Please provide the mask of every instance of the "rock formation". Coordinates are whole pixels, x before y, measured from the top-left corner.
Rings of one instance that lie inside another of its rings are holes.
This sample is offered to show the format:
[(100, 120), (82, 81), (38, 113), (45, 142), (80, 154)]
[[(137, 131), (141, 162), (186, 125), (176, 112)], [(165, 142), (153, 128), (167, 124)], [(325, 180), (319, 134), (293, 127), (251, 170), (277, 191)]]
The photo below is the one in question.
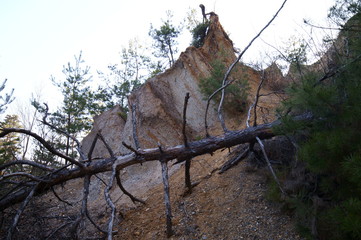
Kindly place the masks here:
[[(210, 26), (202, 48), (188, 47), (185, 52), (181, 53), (179, 58), (171, 68), (160, 74), (148, 80), (138, 89), (128, 97), (129, 111), (126, 123), (120, 116), (120, 108), (116, 107), (94, 118), (94, 127), (90, 134), (83, 140), (83, 150), (87, 153), (96, 133), (100, 131), (113, 150), (115, 154), (122, 154), (129, 153), (129, 150), (122, 145), (123, 141), (134, 148), (132, 114), (133, 106), (135, 106), (136, 125), (140, 148), (154, 148), (159, 144), (163, 146), (183, 144), (183, 138), (182, 132), (184, 99), (187, 92), (191, 93), (187, 110), (187, 136), (190, 141), (205, 136), (204, 123), (204, 118), (206, 107), (206, 103), (198, 85), (201, 77), (209, 76), (212, 69), (211, 62), (218, 59), (228, 66), (236, 60), (233, 44), (219, 22), (218, 15), (212, 14), (210, 18)], [(151, 162), (138, 166), (131, 166), (124, 171), (122, 177), (124, 186), (131, 192), (141, 193), (151, 186), (160, 182), (160, 174), (159, 163)], [(238, 77), (248, 75), (251, 92), (255, 92), (261, 77), (261, 73), (249, 67), (242, 65), (237, 72)], [(212, 103), (208, 116), (208, 123), (212, 134), (220, 133), (221, 128), (215, 110), (216, 106)], [(227, 124), (232, 128), (241, 128), (240, 124), (244, 125), (245, 113), (234, 119), (228, 118)], [(94, 157), (105, 157), (109, 156), (104, 144), (98, 141), (95, 148)], [(279, 101), (270, 97), (267, 104), (273, 108)], [(122, 192), (116, 190), (114, 199), (120, 197)], [(179, 166), (172, 168), (173, 172)], [(266, 103), (261, 100), (260, 105)], [(252, 95), (249, 100), (254, 100)]]

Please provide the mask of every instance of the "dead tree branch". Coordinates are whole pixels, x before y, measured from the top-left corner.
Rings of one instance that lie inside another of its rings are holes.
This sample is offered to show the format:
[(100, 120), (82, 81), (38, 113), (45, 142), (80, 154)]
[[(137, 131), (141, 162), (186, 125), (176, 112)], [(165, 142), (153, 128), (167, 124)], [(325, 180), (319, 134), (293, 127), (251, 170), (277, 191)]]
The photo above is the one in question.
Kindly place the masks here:
[(56, 198), (61, 202), (62, 202), (70, 206), (72, 206), (72, 204), (67, 201), (66, 201), (62, 199), (61, 198), (56, 192), (54, 188), (55, 187), (51, 187), (51, 190)]
[(277, 176), (274, 171), (267, 154), (266, 153), (264, 146), (261, 140), (257, 137), (256, 138), (260, 146), (265, 159), (268, 167), (273, 177), (282, 193), (285, 194), (285, 193), (279, 181)]
[(0, 171), (1, 171), (13, 165), (29, 165), (40, 169), (46, 171), (51, 172), (55, 170), (54, 168), (44, 165), (37, 163), (33, 161), (25, 160), (17, 160), (15, 161), (9, 162), (4, 164), (0, 166)]
[(237, 156), (236, 157), (231, 159), (224, 164), (223, 165), (219, 171), (218, 173), (221, 174), (223, 173), (237, 164), (248, 156), (250, 149), (250, 148), (251, 147), (247, 146), (242, 153)]
[(99, 131), (97, 135), (98, 135), (98, 136), (101, 140), (105, 146), (109, 153), (112, 158), (114, 158), (114, 156), (115, 156), (113, 151), (109, 145), (106, 141), (101, 133), (101, 131)]
[(131, 109), (132, 113), (132, 119), (133, 133), (133, 137), (136, 150), (137, 149), (141, 148), (140, 147), (139, 141), (137, 133), (136, 115), (136, 104), (133, 104)]
[(31, 136), (41, 143), (45, 148), (53, 154), (62, 158), (78, 166), (79, 167), (84, 168), (85, 166), (81, 163), (70, 157), (60, 152), (55, 149), (44, 139), (35, 133), (32, 132), (24, 129), (16, 128), (2, 128), (4, 129), (0, 129), (1, 130), (0, 135), (0, 139), (8, 134), (13, 133), (13, 132), (20, 133)]
[(96, 223), (91, 217), (89, 213), (87, 205), (88, 205), (88, 201), (90, 182), (91, 177), (90, 175), (86, 175), (84, 178), (83, 194), (82, 207), (81, 213), (82, 217), (86, 216), (89, 220), (98, 230), (99, 231), (106, 234), (107, 233), (105, 230), (101, 229), (101, 227), (96, 224)]
[[(190, 97), (188, 92), (185, 97), (184, 103), (183, 114), (183, 126), (182, 130), (184, 141), (184, 146), (187, 147), (188, 147), (188, 142), (186, 132), (186, 116), (188, 101)], [(192, 185), (191, 182), (190, 175), (191, 159), (186, 159), (185, 164), (185, 184), (188, 190), (188, 193), (191, 193), (192, 189)]]
[(159, 146), (159, 151), (161, 155), (160, 161), (162, 170), (162, 179), (164, 187), (164, 199), (166, 211), (166, 233), (168, 238), (172, 236), (173, 235), (172, 226), (172, 219), (171, 206), (169, 190), (169, 189), (168, 168), (166, 159), (163, 159), (163, 153), (164, 153), (160, 145)]
[[(121, 182), (120, 175), (120, 170), (116, 170), (115, 177), (116, 177), (116, 181), (118, 186), (124, 194), (128, 196), (133, 202), (133, 203), (137, 201), (138, 202), (145, 204), (145, 202), (135, 197), (127, 191), (124, 187)], [(103, 136), (99, 133), (99, 136), (106, 147), (111, 157), (111, 158), (115, 158), (114, 152), (112, 150), (109, 145), (105, 140)], [(127, 145), (123, 142), (123, 145), (127, 147), (133, 149), (131, 150), (136, 152), (136, 150)]]
[(49, 109), (47, 104), (45, 103), (44, 102), (45, 108), (45, 112), (43, 118), (41, 122), (45, 125), (46, 125), (60, 133), (64, 135), (70, 139), (71, 139), (75, 142), (77, 146), (77, 150), (80, 155), (81, 159), (85, 160), (86, 158), (86, 156), (83, 151), (82, 151), (80, 142), (73, 136), (65, 131), (60, 129), (52, 124), (51, 125), (48, 121), (47, 123), (48, 111)]
[[(248, 128), (249, 127), (250, 127), (249, 123), (251, 110), (253, 106), (254, 112), (254, 116), (253, 127), (256, 127), (257, 125), (257, 108), (258, 102), (260, 95), (260, 91), (264, 81), (264, 75), (261, 78), (261, 80), (256, 92), (255, 99), (254, 103), (250, 106), (248, 113), (246, 123)], [(277, 176), (274, 171), (267, 154), (265, 150), (264, 145), (259, 137), (256, 137), (256, 139), (260, 146), (264, 157), (268, 167), (271, 173), (279, 188), (283, 194), (285, 193), (279, 181)], [(250, 143), (250, 150), (253, 151), (253, 147), (254, 143)], [(263, 73), (264, 74), (264, 70)]]
[(110, 208), (111, 208), (111, 212), (110, 217), (108, 222), (107, 237), (108, 240), (112, 240), (113, 232), (113, 228), (116, 211), (116, 209), (115, 205), (111, 199), (110, 194), (110, 189), (111, 189), (113, 185), (113, 181), (115, 177), (116, 173), (116, 165), (117, 164), (113, 163), (112, 166), (111, 176), (109, 177), (109, 181), (104, 191), (104, 195), (107, 203)]
[(228, 69), (224, 77), (222, 84), (222, 94), (218, 109), (218, 117), (221, 123), (224, 132), (228, 132), (223, 118), (222, 112), (222, 108), (225, 96), (225, 88), (227, 88), (223, 86), (229, 85), (228, 83), (228, 79), (233, 69), (236, 65), (241, 59), (245, 53), (251, 46), (256, 39), (260, 37), (264, 30), (268, 28), (278, 15), (285, 5), (287, 1), (288, 0), (284, 0), (284, 1), (276, 13), (271, 19), (260, 31), (249, 43), (245, 48), (239, 55), (237, 58)]
[(42, 178), (34, 176), (34, 175), (24, 172), (14, 172), (16, 173), (12, 173), (4, 175), (3, 174), (0, 178), (0, 181), (4, 181), (2, 180), (13, 177), (24, 177), (28, 178), (37, 182), (44, 182), (44, 180)]
[[(211, 137), (197, 141), (189, 142), (187, 148), (183, 145), (174, 146), (164, 149), (162, 155), (159, 151), (159, 148), (142, 149), (138, 150), (139, 155), (132, 153), (114, 158), (106, 158), (98, 161), (90, 162), (87, 166), (75, 167), (71, 169), (63, 168), (52, 173), (42, 177), (43, 182), (36, 184), (29, 182), (30, 186), (36, 186), (35, 193), (37, 195), (49, 190), (51, 186), (54, 186), (65, 182), (69, 180), (83, 177), (87, 175), (93, 175), (99, 173), (112, 171), (113, 167), (120, 170), (132, 165), (147, 161), (154, 161), (162, 158), (166, 161), (177, 159), (181, 162), (197, 156), (213, 152), (219, 149), (227, 148), (244, 143), (249, 143), (259, 137), (259, 139), (266, 139), (275, 136), (272, 128), (280, 125), (281, 121), (278, 120), (273, 122), (260, 125), (242, 130), (234, 131), (230, 131), (223, 135), (215, 137)], [(27, 197), (30, 192), (28, 188), (24, 187), (3, 197), (0, 201), (0, 211), (14, 204), (21, 202)], [(309, 113), (293, 118), (297, 121), (308, 121), (313, 117)]]
[(116, 175), (116, 179), (118, 187), (122, 190), (121, 191), (131, 199), (133, 203), (138, 202), (142, 203), (143, 204), (147, 204), (144, 201), (139, 199), (135, 197), (125, 189), (121, 182), (120, 176), (120, 172), (121, 171), (117, 170)]
[(27, 205), (30, 201), (34, 195), (36, 189), (36, 185), (35, 187), (33, 187), (23, 202), (17, 212), (15, 216), (12, 224), (8, 231), (7, 238), (5, 239), (10, 240), (12, 240), (12, 237), (16, 227), (19, 221), (21, 215), (24, 211)]
[(88, 152), (88, 156), (87, 160), (90, 161), (92, 160), (92, 155), (96, 145), (97, 141), (99, 137), (97, 133), (93, 140), (89, 150)]

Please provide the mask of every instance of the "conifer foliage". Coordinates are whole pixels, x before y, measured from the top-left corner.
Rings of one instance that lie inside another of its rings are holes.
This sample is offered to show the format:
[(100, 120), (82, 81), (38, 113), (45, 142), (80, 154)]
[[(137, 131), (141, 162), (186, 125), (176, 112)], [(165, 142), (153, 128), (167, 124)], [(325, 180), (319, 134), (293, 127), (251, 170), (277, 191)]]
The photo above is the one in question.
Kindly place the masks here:
[[(338, 38), (343, 39), (344, 45), (338, 49), (333, 57), (334, 65), (324, 77), (318, 73), (311, 73), (305, 74), (301, 82), (290, 87), (289, 92), (291, 97), (284, 105), (284, 113), (289, 114), (284, 119), (284, 129), (289, 135), (296, 132), (306, 140), (301, 142), (298, 154), (298, 159), (304, 162), (306, 167), (305, 172), (313, 176), (298, 189), (294, 189), (288, 200), (289, 206), (294, 209), (300, 221), (300, 226), (311, 239), (317, 238), (322, 239), (361, 239), (361, 126), (361, 33), (361, 13), (357, 12), (344, 26)], [(288, 120), (290, 113), (309, 112), (313, 114), (313, 120), (306, 125), (300, 125)], [(356, 3), (355, 1), (345, 1), (346, 5), (350, 2)]]

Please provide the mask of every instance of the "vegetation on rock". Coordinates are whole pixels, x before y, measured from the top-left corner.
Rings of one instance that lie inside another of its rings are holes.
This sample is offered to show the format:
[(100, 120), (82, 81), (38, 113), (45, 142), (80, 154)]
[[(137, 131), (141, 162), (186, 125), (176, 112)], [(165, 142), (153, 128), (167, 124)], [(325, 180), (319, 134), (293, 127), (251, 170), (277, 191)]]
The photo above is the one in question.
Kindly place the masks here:
[[(319, 73), (309, 73), (304, 75), (299, 83), (293, 84), (288, 91), (290, 97), (283, 105), (283, 130), (285, 134), (298, 136), (300, 148), (297, 154), (298, 159), (303, 165), (302, 174), (298, 176), (299, 184), (290, 189), (290, 195), (284, 199), (287, 207), (294, 210), (299, 222), (299, 227), (308, 238), (331, 239), (361, 239), (361, 233), (361, 137), (361, 108), (360, 104), (361, 98), (361, 70), (360, 66), (361, 46), (361, 15), (358, 11), (343, 27), (337, 41), (347, 40), (341, 49), (336, 49), (333, 59), (333, 65), (327, 76)], [(290, 115), (306, 111), (313, 115), (313, 120), (301, 125), (290, 120)], [(344, 1), (352, 9), (360, 9), (358, 4), (355, 8), (356, 1)], [(289, 169), (287, 174), (290, 179), (298, 179)]]
[[(232, 75), (235, 79), (241, 76), (244, 77), (235, 81), (230, 85), (226, 89), (226, 97), (224, 105), (225, 109), (230, 113), (236, 113), (245, 111), (247, 104), (247, 99), (249, 92), (249, 86), (246, 75), (239, 74), (242, 70), (242, 67), (238, 67), (236, 74)], [(211, 64), (211, 71), (210, 76), (201, 78), (199, 83), (200, 89), (203, 95), (207, 98), (211, 95), (218, 89), (222, 87), (222, 84), (227, 68), (223, 62), (219, 59), (215, 59)], [(214, 98), (217, 103), (220, 101), (221, 95), (219, 94)]]

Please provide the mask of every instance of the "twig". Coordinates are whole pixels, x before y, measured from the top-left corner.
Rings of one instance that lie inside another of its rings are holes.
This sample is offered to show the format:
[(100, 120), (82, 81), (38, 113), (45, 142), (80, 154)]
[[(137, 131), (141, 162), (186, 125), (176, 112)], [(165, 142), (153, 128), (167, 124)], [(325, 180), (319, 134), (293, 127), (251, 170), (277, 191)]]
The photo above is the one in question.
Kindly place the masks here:
[(20, 164), (24, 164), (32, 166), (40, 169), (46, 171), (54, 171), (54, 168), (37, 163), (33, 161), (25, 160), (17, 160), (15, 161), (9, 162), (4, 164), (0, 166), (0, 171), (9, 167), (10, 166)]
[(103, 136), (100, 131), (97, 133), (97, 134), (101, 140), (104, 144), (108, 151), (111, 157), (114, 158), (115, 154), (114, 156), (114, 153), (107, 142), (105, 140)]
[(129, 145), (127, 144), (123, 141), (122, 140), (122, 145), (126, 147), (128, 149), (133, 152), (137, 155), (140, 155), (139, 151), (135, 149)]
[(60, 197), (56, 192), (53, 186), (52, 185), (51, 189), (55, 197), (60, 201), (70, 206), (74, 206), (72, 204), (67, 201), (64, 200), (60, 198)]
[(264, 73), (265, 73), (263, 69), (262, 74), (261, 81), (257, 89), (254, 105), (254, 118), (253, 125), (254, 127), (257, 126), (257, 106), (259, 99), (260, 95), (259, 94), (262, 87), (263, 83), (265, 79)]
[(67, 222), (63, 224), (56, 229), (51, 233), (49, 235), (45, 240), (52, 239), (54, 239), (53, 236), (54, 235), (59, 231), (67, 226), (67, 225), (72, 224), (73, 224), (73, 221), (68, 221), (70, 222)]
[[(172, 226), (172, 218), (171, 207), (170, 198), (169, 187), (168, 170), (167, 161), (161, 157), (160, 161), (162, 170), (162, 177), (164, 188), (164, 197), (166, 212), (166, 229), (167, 237), (171, 237), (173, 235)], [(159, 150), (162, 155), (163, 151), (160, 145), (159, 146)]]
[(43, 124), (49, 126), (49, 127), (54, 129), (58, 132), (66, 136), (71, 139), (77, 144), (77, 148), (76, 148), (79, 153), (80, 156), (82, 160), (85, 160), (86, 158), (86, 156), (83, 151), (81, 147), (81, 145), (79, 141), (73, 136), (65, 131), (60, 129), (57, 127), (47, 122), (48, 111), (49, 109), (47, 104), (45, 103), (44, 102), (45, 108), (45, 113), (43, 117), (42, 122)]
[(0, 138), (6, 136), (6, 135), (11, 133), (14, 132), (20, 133), (31, 136), (41, 143), (43, 146), (53, 154), (62, 158), (82, 168), (86, 167), (81, 163), (70, 157), (60, 152), (55, 149), (44, 139), (35, 133), (32, 132), (24, 129), (16, 128), (2, 128), (0, 134)]
[(183, 115), (183, 120), (182, 132), (183, 134), (184, 144), (187, 148), (188, 144), (186, 132), (186, 116), (188, 101), (190, 97), (189, 92), (187, 92), (185, 98), (184, 102)]
[(140, 148), (137, 132), (136, 115), (136, 104), (133, 104), (132, 107), (132, 119), (133, 133), (133, 137), (136, 150)]
[(210, 103), (210, 102), (215, 95), (219, 92), (226, 88), (227, 87), (236, 80), (231, 80), (221, 87), (214, 92), (208, 97), (207, 102), (205, 114), (205, 125), (206, 137), (210, 137), (208, 130), (208, 123), (207, 119), (208, 111)]
[[(246, 124), (248, 128), (250, 127), (249, 123), (250, 117), (250, 115), (252, 107), (254, 108), (254, 118), (253, 127), (256, 127), (257, 125), (257, 114), (256, 110), (259, 98), (259, 93), (265, 78), (262, 76), (259, 86), (258, 86), (256, 94), (254, 103), (251, 105), (248, 112)], [(259, 137), (257, 135), (256, 139), (260, 146), (265, 159), (268, 167), (271, 172), (272, 175), (279, 187), (282, 193), (284, 193), (283, 189), (273, 169), (266, 152), (263, 144)], [(249, 147), (252, 152), (253, 150), (254, 143), (250, 143), (250, 145)]]
[(269, 169), (270, 170), (273, 177), (282, 193), (285, 194), (285, 193), (274, 171), (267, 155), (265, 151), (264, 145), (263, 144), (259, 137), (256, 137), (256, 139), (258, 142), (262, 150), (262, 152), (264, 156), (267, 163), (267, 165)]
[[(184, 141), (184, 145), (187, 149), (189, 147), (186, 133), (186, 116), (188, 101), (190, 97), (188, 92), (187, 94), (186, 92), (185, 101), (184, 99), (183, 117), (183, 126), (182, 130)], [(185, 184), (188, 189), (188, 192), (191, 193), (192, 189), (192, 185), (190, 175), (191, 159), (187, 158), (185, 164)]]
[(125, 189), (121, 182), (120, 176), (120, 172), (118, 169), (116, 172), (116, 179), (118, 187), (122, 190), (121, 191), (131, 199), (133, 203), (138, 202), (142, 203), (143, 204), (147, 204), (144, 201), (139, 199), (135, 197)]
[(31, 174), (23, 172), (14, 172), (16, 173), (12, 173), (4, 175), (3, 174), (0, 178), (0, 182), (1, 181), (4, 179), (17, 176), (21, 176), (29, 178), (32, 180), (39, 182), (46, 182), (46, 180), (44, 180), (41, 178), (35, 176)]
[(104, 191), (104, 195), (107, 203), (110, 208), (111, 208), (111, 215), (108, 222), (107, 238), (108, 240), (112, 240), (113, 231), (113, 227), (116, 210), (116, 208), (110, 196), (110, 189), (111, 189), (113, 185), (113, 181), (116, 175), (116, 165), (117, 164), (113, 163), (112, 168), (112, 172), (107, 185)]
[(7, 240), (12, 240), (14, 231), (19, 221), (21, 215), (24, 211), (27, 205), (30, 201), (34, 194), (37, 187), (37, 185), (32, 188), (32, 189), (17, 211), (16, 215), (15, 216), (12, 224), (8, 231)]
[(102, 229), (96, 224), (93, 220), (90, 215), (87, 207), (89, 192), (90, 180), (91, 176), (90, 175), (86, 175), (84, 178), (83, 193), (82, 207), (81, 214), (83, 219), (85, 215), (93, 225), (101, 232), (106, 234), (107, 232)]
[(334, 76), (339, 73), (342, 73), (347, 67), (347, 66), (360, 60), (361, 58), (361, 54), (357, 56), (349, 62), (337, 68), (332, 69), (329, 71), (323, 76), (319, 79), (317, 81), (313, 86), (315, 87), (320, 84), (325, 80)]
[(264, 80), (265, 79), (264, 76), (262, 76), (256, 92), (254, 103), (251, 105), (248, 111), (247, 117), (246, 124), (249, 129), (250, 125), (249, 122), (250, 120), (252, 107), (254, 110), (254, 116), (253, 127), (257, 126), (257, 110), (256, 112), (258, 102), (260, 95), (259, 95), (261, 87), (262, 87)]
[(91, 161), (92, 159), (92, 154), (95, 148), (97, 141), (99, 137), (99, 136), (97, 133), (93, 140), (88, 153), (88, 159), (86, 160)]
[(223, 165), (219, 171), (218, 173), (221, 174), (228, 170), (229, 169), (236, 165), (246, 157), (247, 157), (250, 150), (250, 149), (249, 145), (243, 152), (236, 157), (232, 159), (231, 159), (224, 164)]
[[(236, 65), (241, 59), (245, 53), (251, 46), (255, 40), (259, 37), (266, 28), (275, 20), (277, 16), (284, 6), (286, 4), (287, 0), (285, 0), (274, 16), (271, 19), (261, 30), (249, 43), (245, 48), (239, 55), (237, 58), (228, 69), (223, 79), (222, 86), (222, 87), (226, 85), (227, 85), (229, 74), (230, 76), (231, 72)], [(218, 112), (218, 117), (222, 125), (224, 132), (228, 131), (224, 122), (222, 112), (222, 107), (224, 99), (225, 92), (225, 88), (222, 89), (222, 95), (220, 103), (219, 101)]]

